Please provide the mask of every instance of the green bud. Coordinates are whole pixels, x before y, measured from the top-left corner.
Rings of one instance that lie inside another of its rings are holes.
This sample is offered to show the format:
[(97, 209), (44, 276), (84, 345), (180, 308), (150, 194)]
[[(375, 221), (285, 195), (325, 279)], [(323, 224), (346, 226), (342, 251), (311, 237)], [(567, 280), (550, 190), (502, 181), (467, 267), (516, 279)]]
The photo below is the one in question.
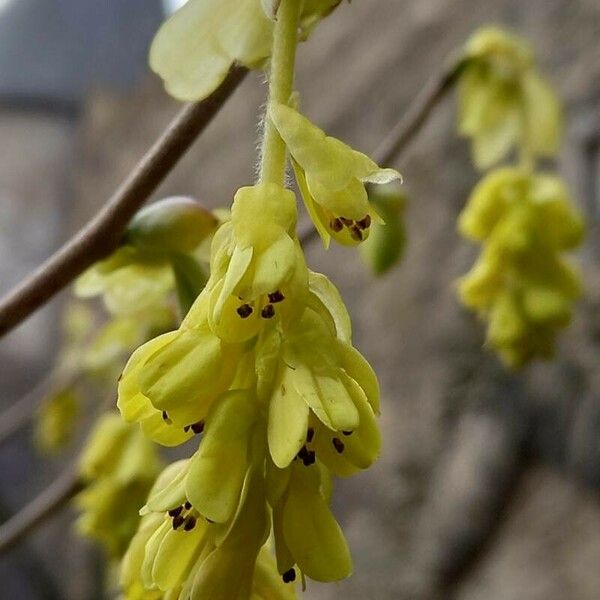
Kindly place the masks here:
[(369, 188), (369, 199), (372, 205), (384, 223), (374, 222), (371, 226), (371, 233), (364, 243), (360, 247), (362, 257), (366, 264), (371, 267), (375, 275), (383, 275), (397, 264), (402, 257), (406, 243), (406, 232), (403, 220), (403, 215), (407, 202), (406, 196), (401, 190), (400, 185), (394, 182), (386, 185)]
[(217, 218), (197, 201), (186, 197), (172, 197), (155, 203), (139, 211), (129, 225), (126, 235), (126, 242), (142, 250), (165, 252), (190, 253), (205, 239), (214, 232), (218, 224)]

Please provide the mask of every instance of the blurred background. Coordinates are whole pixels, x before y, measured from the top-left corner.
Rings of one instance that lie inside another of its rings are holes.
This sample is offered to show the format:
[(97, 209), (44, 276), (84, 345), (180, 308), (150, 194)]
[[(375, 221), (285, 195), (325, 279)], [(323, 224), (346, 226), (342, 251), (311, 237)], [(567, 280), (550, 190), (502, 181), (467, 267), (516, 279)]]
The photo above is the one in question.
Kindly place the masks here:
[[(557, 360), (511, 375), (483, 348), (483, 328), (456, 300), (453, 282), (471, 266), (476, 250), (456, 235), (455, 220), (478, 176), (471, 165), (468, 144), (456, 138), (454, 99), (441, 106), (398, 165), (411, 203), (407, 215), (409, 242), (402, 265), (376, 281), (352, 250), (333, 247), (327, 254), (317, 242), (308, 249), (310, 267), (325, 272), (340, 287), (354, 320), (355, 342), (380, 374), (383, 390), (384, 455), (370, 472), (338, 483), (334, 502), (355, 557), (355, 576), (338, 585), (308, 587), (306, 599), (441, 600), (598, 600), (600, 596), (600, 140), (600, 1), (592, 0), (357, 0), (325, 21), (300, 52), (297, 87), (302, 93), (304, 110), (327, 131), (368, 153), (374, 149), (446, 57), (482, 24), (501, 24), (528, 38), (565, 105), (567, 125), (560, 167), (589, 223), (588, 239), (580, 255), (586, 290), (573, 325), (561, 336)], [(96, 212), (178, 110), (146, 67), (147, 47), (165, 12), (182, 2), (169, 0), (0, 0), (0, 293), (5, 293)], [(253, 73), (154, 197), (190, 193), (210, 207), (229, 204), (233, 191), (253, 179), (258, 107), (265, 101), (262, 77)], [(103, 570), (98, 550), (72, 533), (73, 514), (68, 509), (0, 558), (1, 598), (20, 600), (103, 598)], [(69, 293), (65, 293), (0, 343), (0, 408), (7, 408), (37, 385), (51, 366), (60, 344), (59, 313)], [(4, 520), (50, 483), (69, 459), (44, 460), (31, 446), (31, 428), (25, 428), (0, 446), (0, 520)]]

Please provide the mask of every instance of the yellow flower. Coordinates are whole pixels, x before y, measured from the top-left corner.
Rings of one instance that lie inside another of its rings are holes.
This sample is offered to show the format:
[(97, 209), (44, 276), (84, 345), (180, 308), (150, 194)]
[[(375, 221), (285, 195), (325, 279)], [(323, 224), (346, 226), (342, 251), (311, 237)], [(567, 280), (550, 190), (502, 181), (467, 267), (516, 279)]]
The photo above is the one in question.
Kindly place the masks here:
[(472, 139), (475, 164), (482, 169), (488, 168), (504, 158), (516, 146), (523, 146), (534, 156), (552, 156), (557, 152), (561, 131), (561, 111), (557, 98), (548, 84), (536, 70), (531, 50), (524, 41), (498, 28), (487, 27), (475, 33), (467, 45), (465, 66), (460, 76), (459, 101), (459, 133)]
[(124, 370), (118, 386), (118, 406), (124, 419), (130, 422), (139, 422), (145, 434), (154, 441), (169, 446), (180, 444), (202, 430), (208, 411), (214, 400), (228, 389), (234, 378), (241, 350), (239, 346), (227, 344), (211, 332), (206, 319), (207, 295), (203, 292), (179, 329), (160, 336), (146, 343), (133, 353)]
[(120, 248), (108, 258), (97, 263), (81, 275), (76, 281), (74, 291), (77, 297), (86, 299), (101, 296), (109, 313), (117, 315), (141, 312), (165, 304), (166, 298), (174, 288), (173, 274), (168, 262), (148, 256), (135, 247), (127, 245)]
[(280, 314), (289, 317), (301, 306), (307, 285), (307, 272), (302, 251), (295, 237), (295, 228), (297, 217), (296, 199), (293, 193), (275, 184), (265, 183), (239, 189), (236, 193), (231, 213), (231, 221), (223, 225), (213, 240), (211, 264), (211, 277), (206, 287), (210, 297), (209, 322), (212, 329), (220, 338), (230, 342), (241, 342), (255, 336), (265, 322)]
[[(121, 583), (126, 590), (141, 580), (144, 588), (187, 598), (209, 598), (219, 600), (251, 598), (258, 554), (268, 535), (268, 527), (264, 483), (261, 471), (252, 467), (247, 471), (243, 486), (243, 492), (235, 512), (227, 523), (220, 524), (209, 522), (185, 496), (185, 479), (188, 465), (186, 460), (169, 466), (158, 479), (149, 497), (140, 529), (134, 538), (122, 564)], [(264, 591), (265, 576), (258, 580)], [(261, 560), (263, 572), (266, 565)]]
[(260, 6), (260, 0), (190, 0), (163, 24), (153, 41), (150, 53), (150, 67), (164, 80), (167, 91), (176, 98), (186, 101), (200, 100), (206, 97), (220, 85), (235, 61), (252, 69), (261, 67), (270, 54), (274, 27)]
[(365, 187), (366, 183), (383, 184), (400, 178), (400, 174), (392, 169), (381, 169), (367, 156), (352, 149), (337, 139), (330, 137), (295, 110), (287, 106), (279, 104), (271, 107), (269, 115), (287, 146), (292, 157), (298, 184), (308, 211), (326, 247), (331, 237), (342, 244), (355, 245), (367, 238), (372, 220), (381, 221), (370, 202)]
[(80, 411), (81, 398), (76, 388), (68, 387), (55, 391), (45, 400), (37, 415), (35, 434), (35, 440), (38, 447), (45, 452), (52, 454), (59, 452), (70, 442), (76, 429), (75, 424)]
[[(194, 200), (183, 197), (174, 197), (157, 202), (139, 211), (128, 226), (121, 247), (105, 260), (99, 261), (78, 278), (75, 285), (75, 295), (82, 298), (102, 296), (108, 312), (114, 315), (136, 315), (149, 310), (164, 310), (177, 281), (178, 289), (181, 281), (195, 276), (200, 270), (194, 255), (204, 241), (215, 232), (218, 222), (216, 217)], [(185, 281), (186, 286), (196, 287), (193, 282)]]
[[(152, 44), (150, 54), (150, 66), (164, 81), (167, 91), (176, 98), (185, 101), (199, 101), (208, 96), (222, 83), (233, 64), (238, 63), (255, 70), (264, 67), (272, 50), (273, 21), (281, 0), (189, 0), (186, 4), (166, 21), (158, 32)], [(332, 12), (342, 0), (305, 0), (300, 14), (299, 33), (300, 39), (306, 39), (320, 20)]]
[(580, 295), (580, 282), (576, 272), (560, 254), (566, 250), (575, 248), (581, 241), (583, 234), (583, 221), (574, 208), (564, 184), (555, 176), (544, 174), (533, 174), (517, 169), (502, 169), (487, 176), (475, 189), (459, 220), (459, 228), (466, 237), (484, 243), (484, 250), (473, 268), (460, 282), (459, 291), (463, 302), (489, 320), (488, 342), (497, 349), (507, 364), (518, 367), (536, 356), (547, 358), (552, 356), (557, 330), (566, 326), (570, 322), (572, 302)]
[(283, 576), (285, 581), (293, 581), (297, 578), (296, 567), (302, 573), (317, 581), (327, 582), (340, 580), (349, 576), (352, 571), (352, 559), (344, 536), (329, 507), (331, 484), (326, 470), (318, 463), (307, 468), (297, 461), (285, 470), (281, 470), (270, 463), (267, 474), (268, 497), (273, 510), (273, 527), (278, 570)]
[(160, 461), (152, 444), (139, 431), (123, 422), (118, 415), (110, 413), (100, 418), (89, 439), (80, 460), (80, 472), (87, 484), (85, 489), (75, 498), (75, 504), (82, 512), (77, 523), (79, 533), (99, 540), (111, 556), (118, 557), (122, 556), (137, 528), (139, 521), (138, 511), (145, 499), (160, 468)]
[(315, 450), (333, 471), (344, 475), (369, 466), (379, 454), (380, 438), (375, 419), (379, 406), (379, 389), (377, 380), (369, 364), (350, 343), (347, 314), (337, 291), (323, 276), (312, 274), (309, 304), (300, 318), (281, 334), (274, 330), (274, 341), (265, 345), (268, 355), (259, 357), (258, 364), (259, 390), (268, 397), (268, 439), (271, 455), (277, 467), (284, 468), (296, 457), (308, 455), (314, 463)]

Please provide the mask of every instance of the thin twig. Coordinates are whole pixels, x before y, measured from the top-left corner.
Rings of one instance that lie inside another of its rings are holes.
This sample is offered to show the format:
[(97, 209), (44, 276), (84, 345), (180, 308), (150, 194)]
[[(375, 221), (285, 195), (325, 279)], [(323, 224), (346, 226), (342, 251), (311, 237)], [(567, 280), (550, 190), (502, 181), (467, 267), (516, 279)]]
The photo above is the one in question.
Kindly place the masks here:
[(431, 79), (409, 106), (402, 118), (373, 153), (373, 157), (376, 162), (385, 166), (393, 163), (397, 160), (426, 122), (434, 109), (447, 95), (453, 88), (465, 65), (465, 59), (461, 57), (450, 59), (442, 71)]
[[(373, 160), (381, 165), (386, 166), (395, 163), (414, 138), (418, 134), (436, 106), (444, 99), (454, 86), (466, 62), (463, 58), (456, 58), (449, 61), (446, 66), (439, 74), (432, 78), (410, 105), (399, 122), (393, 128), (372, 154)], [(315, 228), (311, 227), (299, 235), (302, 244), (310, 243), (318, 237), (318, 233)]]
[(204, 101), (186, 106), (173, 121), (168, 128), (142, 159), (100, 212), (32, 274), (0, 300), (0, 336), (9, 332), (71, 282), (89, 266), (111, 253), (118, 245), (125, 229), (131, 218), (155, 190), (217, 113), (245, 77), (247, 70), (242, 67), (235, 67), (217, 90)]
[(0, 553), (6, 552), (16, 543), (39, 525), (62, 509), (84, 486), (77, 469), (73, 465), (64, 471), (54, 482), (32, 501), (6, 522), (0, 526)]

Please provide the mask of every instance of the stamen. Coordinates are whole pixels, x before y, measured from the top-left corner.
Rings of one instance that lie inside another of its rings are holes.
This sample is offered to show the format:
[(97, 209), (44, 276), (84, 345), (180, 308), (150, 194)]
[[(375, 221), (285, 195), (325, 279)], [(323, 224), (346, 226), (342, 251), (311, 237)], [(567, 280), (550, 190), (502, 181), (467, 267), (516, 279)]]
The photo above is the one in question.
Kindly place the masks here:
[(192, 508), (192, 504), (188, 501), (186, 501), (184, 505), (184, 507), (186, 510), (190, 510)]
[(244, 304), (237, 308), (237, 314), (243, 319), (245, 319), (249, 317), (253, 312), (253, 307), (248, 304)]
[(294, 568), (291, 568), (282, 575), (283, 582), (286, 583), (290, 583), (295, 581), (296, 577), (296, 573)]
[(308, 450), (306, 455), (303, 459), (303, 464), (306, 468), (312, 465), (316, 462), (316, 453), (313, 449), (309, 451)]
[(199, 434), (203, 432), (204, 430), (205, 424), (204, 420), (198, 421), (200, 422), (195, 423), (190, 426), (194, 434)]
[(332, 218), (329, 224), (331, 230), (335, 232), (340, 232), (343, 228), (344, 226), (342, 222), (339, 218)]
[(280, 290), (276, 290), (275, 292), (268, 294), (268, 296), (269, 302), (273, 304), (281, 302), (285, 300), (285, 296), (283, 294)]
[(187, 531), (191, 531), (196, 525), (196, 518), (193, 516), (188, 516), (186, 520), (185, 519), (184, 530)]
[(162, 418), (164, 422), (170, 425), (172, 422), (168, 415), (167, 411), (163, 410), (162, 413)]
[(175, 517), (174, 517), (172, 522), (172, 526), (174, 530), (176, 530), (183, 524), (184, 520), (185, 520), (183, 516), (179, 515)]
[(310, 426), (307, 430), (307, 434), (306, 439), (307, 443), (311, 443), (314, 437), (314, 429), (311, 427)]
[(358, 226), (353, 226), (350, 230), (351, 238), (357, 241), (363, 241), (363, 234), (361, 230)]
[(371, 225), (372, 220), (370, 215), (368, 213), (365, 217), (356, 223), (359, 228), (365, 230), (363, 229), (368, 229)]
[(343, 224), (344, 225), (348, 227), (352, 226), (354, 223), (355, 222), (351, 219), (343, 217), (339, 217), (339, 219)]
[(345, 431), (342, 431), (342, 432), (344, 436), (348, 436), (352, 435), (353, 431), (349, 430)]
[(189, 431), (191, 427), (190, 425), (185, 425), (187, 426), (183, 426), (185, 427), (183, 428), (185, 433), (189, 432)]
[(272, 304), (268, 304), (261, 310), (261, 315), (264, 319), (268, 319), (273, 318), (275, 314), (275, 310)]
[(345, 447), (344, 443), (338, 438), (333, 438), (332, 441), (333, 445), (337, 452), (341, 454), (344, 451)]
[(179, 506), (175, 508), (168, 511), (168, 515), (171, 517), (176, 517), (180, 515), (183, 510), (183, 506)]

